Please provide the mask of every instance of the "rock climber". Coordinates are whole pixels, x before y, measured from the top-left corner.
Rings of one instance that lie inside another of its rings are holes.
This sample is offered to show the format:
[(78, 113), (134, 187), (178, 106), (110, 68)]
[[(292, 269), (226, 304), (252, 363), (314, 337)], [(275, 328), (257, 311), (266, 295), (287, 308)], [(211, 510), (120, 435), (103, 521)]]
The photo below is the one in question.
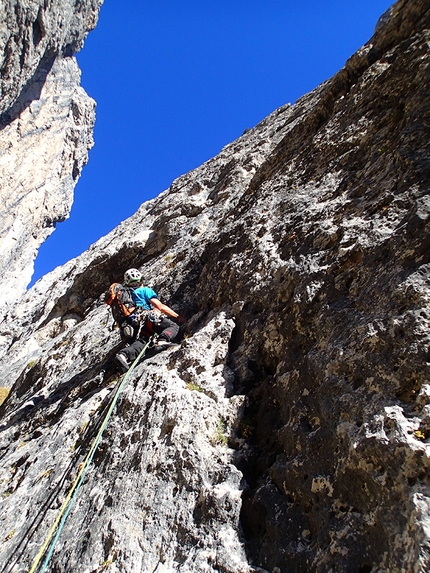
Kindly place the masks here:
[[(179, 330), (179, 324), (183, 324), (184, 320), (179, 314), (159, 300), (156, 293), (149, 287), (143, 286), (142, 273), (137, 269), (133, 268), (126, 271), (124, 275), (124, 284), (133, 289), (133, 299), (136, 305), (142, 326), (136, 340), (131, 344), (122, 349), (115, 357), (115, 362), (120, 366), (123, 371), (127, 370), (140, 353), (152, 334), (158, 334), (157, 347), (169, 346), (178, 334)], [(177, 323), (170, 319), (175, 319)]]

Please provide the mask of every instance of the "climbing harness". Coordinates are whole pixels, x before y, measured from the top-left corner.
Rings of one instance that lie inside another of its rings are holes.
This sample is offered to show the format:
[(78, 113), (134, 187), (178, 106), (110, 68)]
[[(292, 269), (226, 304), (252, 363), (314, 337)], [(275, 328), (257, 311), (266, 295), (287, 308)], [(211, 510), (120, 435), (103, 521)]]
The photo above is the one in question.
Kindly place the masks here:
[(150, 311), (145, 310), (140, 313), (140, 319), (142, 322), (149, 321), (156, 325), (160, 325), (163, 320), (163, 319), (167, 317), (168, 316), (160, 312), (154, 312), (154, 310), (150, 310)]
[[(156, 334), (150, 338), (130, 367), (118, 387), (114, 395), (113, 399), (90, 449), (84, 461), (80, 464), (80, 468), (77, 476), (66, 498), (56, 519), (50, 529), (46, 539), (34, 561), (29, 573), (34, 573), (38, 566), (50, 543), (50, 547), (39, 573), (44, 573), (54, 550), (56, 544), (68, 515), (76, 499), (79, 490), (85, 477), (86, 473), (101, 440), (104, 431), (108, 423), (119, 396), (126, 383), (128, 378), (143, 356), (151, 343), (155, 342), (158, 337)], [(54, 538), (51, 543), (53, 535), (58, 525), (58, 528)]]

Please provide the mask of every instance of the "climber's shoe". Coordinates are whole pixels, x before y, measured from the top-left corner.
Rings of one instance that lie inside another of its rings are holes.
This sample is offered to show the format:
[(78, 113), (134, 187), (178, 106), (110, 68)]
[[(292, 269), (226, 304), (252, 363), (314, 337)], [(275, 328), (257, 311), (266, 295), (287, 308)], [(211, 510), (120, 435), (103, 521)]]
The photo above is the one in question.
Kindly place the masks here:
[(120, 367), (123, 372), (125, 372), (129, 369), (130, 365), (124, 354), (120, 353), (118, 353), (114, 358), (114, 362)]
[(170, 346), (174, 346), (175, 344), (175, 343), (168, 341), (164, 339), (159, 339), (155, 345), (155, 347), (160, 348), (166, 348)]
[(164, 339), (160, 339), (151, 347), (150, 347), (147, 353), (147, 358), (149, 358), (168, 348), (178, 346), (178, 344), (176, 343), (171, 342)]

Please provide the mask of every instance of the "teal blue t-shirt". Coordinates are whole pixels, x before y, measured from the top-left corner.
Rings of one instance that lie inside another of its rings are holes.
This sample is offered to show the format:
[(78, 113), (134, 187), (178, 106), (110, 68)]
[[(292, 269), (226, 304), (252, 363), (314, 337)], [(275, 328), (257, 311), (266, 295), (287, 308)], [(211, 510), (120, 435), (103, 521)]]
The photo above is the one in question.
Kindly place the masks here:
[(152, 308), (150, 303), (150, 299), (154, 298), (158, 298), (156, 293), (150, 288), (145, 286), (137, 287), (133, 292), (133, 298), (135, 303), (137, 307), (143, 308), (145, 310), (151, 310)]

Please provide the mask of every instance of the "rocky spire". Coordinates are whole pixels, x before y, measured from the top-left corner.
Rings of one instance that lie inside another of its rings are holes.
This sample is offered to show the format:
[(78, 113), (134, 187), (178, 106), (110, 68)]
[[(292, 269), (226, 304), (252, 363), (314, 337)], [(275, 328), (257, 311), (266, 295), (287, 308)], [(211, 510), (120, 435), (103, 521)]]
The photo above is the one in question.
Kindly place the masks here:
[(428, 571), (429, 517), (428, 471), (430, 447), (429, 271), (429, 67), (430, 3), (426, 0), (398, 0), (368, 43), (351, 57), (339, 73), (293, 105), (282, 107), (202, 166), (172, 183), (171, 187), (75, 259), (44, 277), (6, 313), (1, 328), (0, 368), (10, 393), (1, 410), (1, 531), (0, 558), (4, 573), (29, 569), (49, 530), (88, 450), (118, 377), (110, 360), (121, 345), (103, 298), (103, 291), (129, 267), (138, 267), (163, 301), (188, 318), (178, 345), (148, 357), (132, 372), (51, 559), (52, 570), (60, 572), (274, 572), (359, 572)]
[(80, 71), (72, 54), (82, 47), (85, 36), (96, 24), (101, 0), (78, 2), (70, 0), (34, 0), (27, 2), (20, 0), (6, 0), (2, 5), (0, 20), (0, 104), (0, 271), (2, 278), (0, 305), (4, 308), (23, 293), (31, 279), (34, 258), (40, 245), (53, 231), (56, 223), (67, 219), (73, 200), (73, 191), (93, 142), (92, 138), (95, 103), (80, 86)]

